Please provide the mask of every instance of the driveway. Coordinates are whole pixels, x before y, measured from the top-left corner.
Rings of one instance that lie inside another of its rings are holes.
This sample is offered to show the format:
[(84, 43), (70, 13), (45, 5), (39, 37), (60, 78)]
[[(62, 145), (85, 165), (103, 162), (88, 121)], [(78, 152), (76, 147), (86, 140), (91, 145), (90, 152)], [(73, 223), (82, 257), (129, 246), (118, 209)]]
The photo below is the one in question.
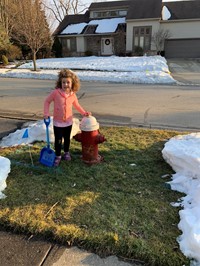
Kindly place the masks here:
[(167, 59), (168, 66), (172, 76), (173, 76), (174, 79), (182, 83), (189, 85), (200, 85), (200, 58), (198, 59), (178, 59), (175, 58), (171, 59)]

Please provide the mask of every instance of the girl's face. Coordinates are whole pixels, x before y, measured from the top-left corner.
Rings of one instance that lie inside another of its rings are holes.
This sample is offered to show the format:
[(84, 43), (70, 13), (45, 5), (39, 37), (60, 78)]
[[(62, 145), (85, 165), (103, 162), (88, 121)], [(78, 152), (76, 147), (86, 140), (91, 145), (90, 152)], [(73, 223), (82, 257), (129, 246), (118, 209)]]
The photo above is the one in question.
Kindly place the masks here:
[(62, 90), (66, 92), (66, 93), (70, 93), (71, 92), (72, 84), (72, 79), (70, 78), (62, 78), (61, 82), (62, 88)]

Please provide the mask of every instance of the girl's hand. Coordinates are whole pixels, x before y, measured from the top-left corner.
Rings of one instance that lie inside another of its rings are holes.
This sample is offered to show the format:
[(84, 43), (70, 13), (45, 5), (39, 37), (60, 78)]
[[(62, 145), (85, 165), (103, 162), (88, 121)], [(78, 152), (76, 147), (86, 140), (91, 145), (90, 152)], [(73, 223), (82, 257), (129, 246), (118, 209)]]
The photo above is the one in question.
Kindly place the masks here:
[(84, 116), (89, 116), (93, 114), (90, 112), (86, 112), (85, 111)]

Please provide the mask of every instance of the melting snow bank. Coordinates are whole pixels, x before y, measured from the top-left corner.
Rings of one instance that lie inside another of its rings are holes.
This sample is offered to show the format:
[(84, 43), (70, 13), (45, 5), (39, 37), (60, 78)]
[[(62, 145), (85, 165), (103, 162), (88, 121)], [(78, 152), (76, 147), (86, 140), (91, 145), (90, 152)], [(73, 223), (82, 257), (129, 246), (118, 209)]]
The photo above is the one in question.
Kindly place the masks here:
[[(153, 71), (157, 70), (158, 71), (169, 72), (167, 62), (165, 58), (160, 56), (150, 56), (130, 57), (108, 56), (90, 56), (86, 57), (73, 57), (57, 58), (37, 59), (37, 67), (41, 69), (57, 69), (66, 68), (81, 70), (91, 70), (102, 71), (133, 72)], [(24, 64), (18, 67), (23, 68), (33, 69), (33, 61)]]
[(177, 84), (177, 82), (170, 74), (166, 59), (160, 56), (125, 57), (112, 56), (108, 57), (103, 57), (92, 56), (88, 57), (76, 57), (56, 58), (38, 59), (36, 62), (38, 71), (32, 71), (33, 67), (33, 63), (31, 61), (20, 66), (16, 69), (7, 69), (0, 72), (0, 77), (26, 78), (37, 79), (47, 79), (56, 80), (59, 70), (63, 68), (69, 68), (75, 71), (81, 81), (90, 81), (109, 82), (131, 84)]
[(184, 208), (179, 212), (180, 218), (180, 222), (177, 227), (182, 231), (182, 235), (177, 239), (179, 243), (180, 248), (184, 255), (192, 260), (191, 265), (200, 265), (200, 133), (193, 133), (188, 135), (182, 135), (176, 136), (172, 138), (166, 143), (164, 148), (162, 151), (163, 157), (166, 161), (173, 169), (177, 173), (172, 176), (172, 181), (167, 183), (171, 184), (170, 185), (172, 190), (175, 190), (186, 194), (186, 196), (181, 198), (179, 203), (172, 204), (175, 206), (181, 206)]
[[(170, 74), (162, 71), (150, 71), (146, 70), (145, 72), (117, 72), (85, 71), (75, 71), (81, 81), (91, 81), (108, 82), (128, 84), (177, 84), (177, 81), (173, 79)], [(28, 69), (11, 69), (0, 73), (0, 77), (9, 78), (39, 79), (48, 80), (56, 80), (58, 75), (59, 70), (44, 70), (40, 71), (40, 70), (34, 72)]]
[[(46, 127), (43, 120), (39, 120), (35, 122), (30, 122), (23, 124), (23, 128), (15, 131), (16, 132), (11, 133), (7, 136), (4, 137), (0, 142), (0, 147), (3, 147), (2, 148), (28, 144), (32, 143), (36, 141), (42, 141), (46, 142)], [(79, 130), (79, 121), (76, 117), (73, 120), (73, 125), (71, 133), (71, 138), (75, 135), (76, 135)], [(53, 123), (51, 122), (49, 126), (49, 136), (50, 142), (53, 142), (54, 140), (53, 127)], [(51, 120), (52, 122), (52, 117)]]
[(0, 199), (5, 198), (5, 196), (2, 192), (6, 187), (6, 179), (10, 171), (10, 160), (7, 158), (0, 156)]

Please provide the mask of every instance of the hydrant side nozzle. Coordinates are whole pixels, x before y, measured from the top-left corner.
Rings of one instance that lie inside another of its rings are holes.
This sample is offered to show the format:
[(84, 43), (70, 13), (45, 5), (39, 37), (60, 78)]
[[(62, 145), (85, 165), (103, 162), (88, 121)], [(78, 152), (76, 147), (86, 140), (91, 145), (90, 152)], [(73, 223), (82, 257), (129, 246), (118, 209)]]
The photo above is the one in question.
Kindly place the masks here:
[(81, 142), (82, 140), (82, 133), (78, 133), (74, 136), (73, 137), (76, 141)]
[(98, 133), (96, 140), (97, 143), (104, 143), (102, 142), (107, 141), (105, 137), (103, 135), (99, 134)]

